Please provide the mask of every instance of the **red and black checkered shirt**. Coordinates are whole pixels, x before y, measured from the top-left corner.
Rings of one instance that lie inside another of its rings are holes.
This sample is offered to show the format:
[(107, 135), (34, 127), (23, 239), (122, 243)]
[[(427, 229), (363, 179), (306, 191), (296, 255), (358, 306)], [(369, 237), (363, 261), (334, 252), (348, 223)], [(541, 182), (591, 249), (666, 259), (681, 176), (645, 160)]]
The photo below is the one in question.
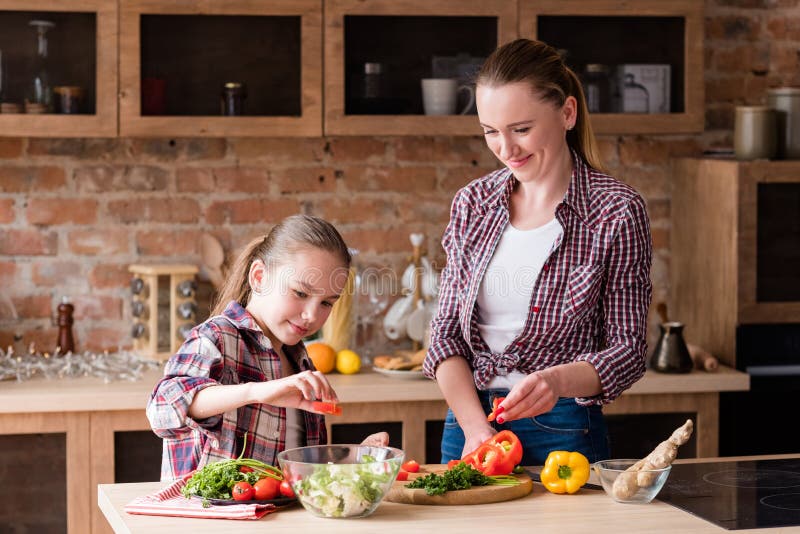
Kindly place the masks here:
[[(213, 317), (194, 328), (182, 346), (167, 362), (164, 378), (156, 385), (147, 406), (147, 415), (154, 432), (164, 439), (161, 476), (162, 480), (176, 479), (210, 462), (237, 457), (244, 451), (244, 457), (253, 458), (277, 466), (277, 454), (285, 448), (286, 424), (286, 409), (266, 404), (250, 404), (228, 412), (202, 420), (194, 420), (187, 413), (196, 392), (210, 386), (265, 381), (281, 377), (280, 358), (249, 312), (233, 300), (221, 315)], [(302, 410), (304, 416), (306, 445), (326, 444), (327, 436), (323, 416)], [(287, 358), (302, 370), (315, 369), (302, 342), (294, 346), (283, 346)], [(246, 447), (242, 452), (245, 432), (247, 436)]]
[(457, 355), (465, 357), (472, 367), (476, 386), (483, 389), (495, 375), (504, 375), (513, 370), (529, 373), (563, 363), (586, 361), (593, 365), (600, 378), (602, 393), (596, 397), (576, 399), (582, 405), (609, 403), (643, 376), (645, 369), (647, 316), (652, 294), (650, 275), (652, 247), (648, 218), (643, 198), (630, 187), (591, 168), (573, 153), (573, 175), (566, 195), (554, 212), (563, 229), (563, 235), (554, 245), (534, 285), (526, 323), (517, 337), (502, 353), (492, 353), (478, 332), (476, 301), (481, 281), (503, 232), (509, 223), (509, 202), (516, 180), (509, 169), (498, 170), (472, 182), (456, 194), (442, 243), (447, 255), (447, 263), (441, 277), (438, 312), (432, 323), (432, 337), (424, 367), (425, 376), (435, 378), (436, 369), (447, 358)]

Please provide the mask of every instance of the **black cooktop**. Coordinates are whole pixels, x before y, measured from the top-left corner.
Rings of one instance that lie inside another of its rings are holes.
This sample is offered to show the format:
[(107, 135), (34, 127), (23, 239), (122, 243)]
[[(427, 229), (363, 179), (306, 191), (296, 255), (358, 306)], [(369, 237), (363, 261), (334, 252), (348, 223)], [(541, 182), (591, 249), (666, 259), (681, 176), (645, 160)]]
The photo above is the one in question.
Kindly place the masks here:
[(773, 460), (714, 462), (687, 464), (674, 464), (666, 484), (657, 498), (728, 530), (793, 526), (800, 526), (800, 459), (779, 459)]

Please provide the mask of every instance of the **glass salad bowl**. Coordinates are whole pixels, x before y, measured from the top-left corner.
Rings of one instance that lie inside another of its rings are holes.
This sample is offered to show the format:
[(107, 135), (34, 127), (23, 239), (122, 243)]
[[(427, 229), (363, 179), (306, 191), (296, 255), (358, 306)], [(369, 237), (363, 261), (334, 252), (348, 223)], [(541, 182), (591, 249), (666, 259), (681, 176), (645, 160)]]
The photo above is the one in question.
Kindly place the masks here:
[(364, 517), (372, 514), (393, 484), (405, 456), (402, 450), (389, 447), (376, 447), (361, 445), (321, 445), (288, 449), (278, 454), (278, 462), (303, 507), (316, 516), (330, 518), (349, 518)]

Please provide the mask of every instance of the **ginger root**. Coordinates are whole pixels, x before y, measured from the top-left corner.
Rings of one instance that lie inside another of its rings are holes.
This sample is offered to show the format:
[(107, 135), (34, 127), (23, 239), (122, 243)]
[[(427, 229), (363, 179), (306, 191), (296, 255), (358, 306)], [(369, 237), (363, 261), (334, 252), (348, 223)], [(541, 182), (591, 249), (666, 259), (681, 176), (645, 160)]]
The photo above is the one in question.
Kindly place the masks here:
[(647, 487), (653, 484), (656, 474), (648, 471), (654, 469), (661, 469), (671, 464), (676, 459), (678, 447), (686, 443), (692, 434), (693, 428), (693, 421), (689, 419), (682, 426), (675, 430), (669, 438), (661, 443), (649, 454), (643, 459), (638, 461), (618, 476), (614, 482), (612, 489), (613, 496), (619, 499), (628, 499), (634, 495), (640, 487)]

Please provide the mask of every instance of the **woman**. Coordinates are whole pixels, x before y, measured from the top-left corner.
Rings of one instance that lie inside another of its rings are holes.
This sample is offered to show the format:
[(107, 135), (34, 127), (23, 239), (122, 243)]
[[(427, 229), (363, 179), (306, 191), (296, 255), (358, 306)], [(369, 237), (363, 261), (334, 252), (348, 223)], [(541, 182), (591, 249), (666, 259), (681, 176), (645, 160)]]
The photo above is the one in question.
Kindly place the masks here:
[[(487, 145), (505, 167), (470, 183), (456, 194), (443, 240), (448, 262), (442, 274), (439, 310), (432, 324), (432, 339), (424, 367), (425, 375), (436, 379), (449, 405), (442, 442), (442, 462), (464, 456), (500, 429), (511, 429), (524, 443), (523, 465), (542, 465), (550, 450), (580, 451), (592, 462), (609, 456), (608, 439), (601, 406), (614, 400), (643, 375), (645, 368), (647, 314), (651, 298), (651, 240), (644, 200), (633, 189), (603, 173), (580, 82), (553, 48), (542, 42), (520, 39), (498, 48), (483, 65), (477, 77), (476, 104)], [(502, 397), (495, 425), (486, 420), (495, 398)]]

